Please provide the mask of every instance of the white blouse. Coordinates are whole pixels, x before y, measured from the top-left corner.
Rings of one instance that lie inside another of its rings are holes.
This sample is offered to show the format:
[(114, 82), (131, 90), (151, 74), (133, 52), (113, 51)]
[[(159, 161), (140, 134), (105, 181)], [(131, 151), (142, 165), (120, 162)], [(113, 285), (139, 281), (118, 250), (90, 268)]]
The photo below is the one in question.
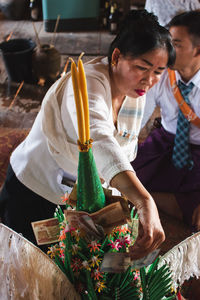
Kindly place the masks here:
[[(63, 178), (67, 172), (68, 176), (76, 179), (79, 153), (77, 144), (78, 134), (76, 110), (70, 73), (56, 81), (46, 95), (43, 101), (41, 109), (28, 136), (17, 148), (13, 153), (11, 157), (11, 165), (18, 179), (26, 186), (43, 197), (54, 203), (61, 203), (60, 199), (67, 190), (67, 186), (62, 183)], [(90, 120), (90, 128), (91, 138), (94, 140), (92, 148), (99, 175), (109, 184), (110, 180), (117, 174), (123, 171), (128, 170), (134, 171), (130, 163), (135, 158), (137, 150), (137, 141), (144, 109), (145, 101), (145, 97), (131, 98), (127, 96), (119, 112), (116, 129), (113, 122), (112, 109), (112, 101), (108, 68), (108, 63), (106, 58), (98, 58), (85, 64), (85, 69), (88, 89)]]

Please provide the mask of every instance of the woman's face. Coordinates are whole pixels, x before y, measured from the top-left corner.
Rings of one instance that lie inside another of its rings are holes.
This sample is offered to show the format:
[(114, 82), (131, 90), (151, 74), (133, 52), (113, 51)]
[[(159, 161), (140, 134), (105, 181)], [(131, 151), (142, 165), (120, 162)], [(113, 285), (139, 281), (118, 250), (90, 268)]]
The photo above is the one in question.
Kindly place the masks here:
[(127, 96), (135, 98), (144, 95), (152, 86), (158, 82), (162, 73), (166, 67), (168, 60), (168, 54), (166, 50), (162, 48), (160, 48), (153, 50), (135, 58), (130, 57), (126, 57), (121, 54), (119, 49), (115, 48), (113, 52), (112, 61), (116, 64), (112, 67), (113, 81), (113, 85), (115, 89), (115, 94), (119, 96)]

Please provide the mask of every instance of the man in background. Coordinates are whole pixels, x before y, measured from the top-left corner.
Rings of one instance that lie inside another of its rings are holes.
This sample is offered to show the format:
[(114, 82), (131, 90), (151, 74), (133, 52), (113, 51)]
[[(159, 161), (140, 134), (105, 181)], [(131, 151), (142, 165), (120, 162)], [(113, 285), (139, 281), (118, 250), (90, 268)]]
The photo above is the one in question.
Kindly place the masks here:
[[(161, 110), (161, 127), (153, 130), (144, 143), (140, 144), (138, 150), (138, 155), (132, 164), (138, 177), (144, 185), (152, 194), (159, 208), (169, 214), (183, 220), (190, 225), (192, 232), (200, 230), (200, 11), (191, 11), (180, 14), (174, 17), (170, 23), (169, 28), (176, 51), (176, 61), (172, 71), (166, 70), (162, 75), (161, 79), (147, 94), (145, 113), (145, 117), (143, 120), (143, 126), (154, 110), (155, 106), (159, 106)], [(171, 196), (167, 196), (162, 192), (170, 192)], [(177, 99), (177, 91), (179, 91), (179, 98)]]

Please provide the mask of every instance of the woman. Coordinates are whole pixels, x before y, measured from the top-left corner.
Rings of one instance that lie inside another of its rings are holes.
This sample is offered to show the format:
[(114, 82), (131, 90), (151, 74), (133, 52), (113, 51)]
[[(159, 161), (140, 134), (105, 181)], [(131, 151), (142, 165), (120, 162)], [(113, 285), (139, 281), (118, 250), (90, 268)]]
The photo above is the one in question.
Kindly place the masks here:
[[(132, 11), (125, 19), (118, 34), (110, 46), (108, 58), (97, 58), (85, 65), (89, 99), (90, 121), (90, 133), (93, 140), (93, 152), (99, 173), (106, 183), (117, 189), (127, 197), (137, 209), (140, 220), (139, 236), (131, 252), (132, 259), (142, 257), (159, 246), (164, 239), (164, 233), (161, 226), (156, 206), (150, 195), (138, 180), (130, 163), (135, 158), (137, 146), (137, 137), (140, 127), (145, 101), (145, 94), (159, 79), (164, 69), (174, 61), (174, 51), (168, 31), (159, 25), (155, 17), (145, 11)], [(1, 196), (1, 200), (4, 204), (2, 216), (3, 222), (35, 243), (30, 222), (52, 217), (57, 203), (61, 202), (60, 198), (66, 190), (67, 186), (62, 183), (67, 180), (73, 180), (77, 174), (78, 155), (77, 142), (77, 123), (71, 76), (67, 74), (52, 86), (43, 100), (43, 104), (30, 133), (23, 143), (12, 153), (6, 181)]]

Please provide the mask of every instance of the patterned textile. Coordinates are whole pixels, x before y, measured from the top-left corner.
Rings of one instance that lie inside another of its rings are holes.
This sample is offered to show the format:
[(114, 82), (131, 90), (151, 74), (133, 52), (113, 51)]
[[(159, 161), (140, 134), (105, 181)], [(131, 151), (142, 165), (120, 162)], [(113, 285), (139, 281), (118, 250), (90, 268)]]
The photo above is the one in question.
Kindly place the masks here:
[[(190, 123), (185, 117), (180, 109), (179, 110), (177, 125), (176, 134), (174, 143), (174, 147), (172, 156), (172, 160), (174, 165), (177, 169), (180, 169), (186, 166), (190, 169), (194, 168), (193, 167), (193, 163), (189, 147), (189, 137)], [(188, 105), (190, 105), (190, 102), (188, 97), (187, 97), (190, 92), (194, 86), (192, 82), (187, 86), (179, 80), (178, 85), (180, 90), (183, 97)]]

